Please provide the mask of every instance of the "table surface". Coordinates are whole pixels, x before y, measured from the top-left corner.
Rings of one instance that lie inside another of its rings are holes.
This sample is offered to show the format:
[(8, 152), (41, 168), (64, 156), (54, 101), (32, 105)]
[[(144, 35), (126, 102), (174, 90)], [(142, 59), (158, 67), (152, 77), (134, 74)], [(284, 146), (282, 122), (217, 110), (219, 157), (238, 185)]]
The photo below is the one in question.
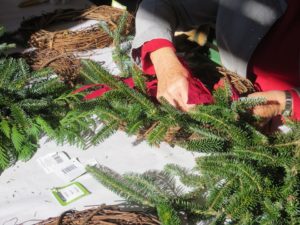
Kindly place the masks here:
[[(101, 164), (107, 166), (120, 173), (129, 172), (143, 172), (150, 169), (162, 169), (165, 164), (170, 163), (174, 163), (191, 168), (194, 164), (195, 155), (178, 147), (172, 148), (163, 143), (160, 148), (151, 148), (146, 143), (142, 143), (136, 146), (132, 144), (135, 139), (122, 132), (118, 132), (103, 143), (84, 151), (73, 146), (66, 145), (62, 146), (58, 146), (52, 141), (41, 140), (39, 149), (32, 159), (26, 162), (19, 162), (12, 167), (4, 171), (0, 176), (0, 225), (33, 224), (39, 220), (58, 215), (69, 209), (76, 209), (80, 210), (92, 205), (111, 204), (118, 204), (122, 199), (104, 187), (88, 174), (81, 177), (76, 180), (84, 185), (91, 193), (91, 194), (65, 207), (59, 205), (52, 195), (50, 190), (54, 187), (59, 187), (68, 184), (53, 174), (46, 174), (42, 169), (37, 162), (38, 158), (52, 152), (56, 152), (63, 151), (73, 158), (78, 158), (81, 162), (85, 164), (91, 161), (96, 161)], [(19, 1), (7, 0), (0, 0), (0, 24), (4, 25), (11, 31), (17, 29), (22, 19), (45, 12), (51, 11), (58, 8), (81, 8), (89, 4), (86, 0), (72, 0), (70, 5), (55, 5), (45, 4), (31, 8), (21, 9), (17, 7)], [(111, 58), (111, 48), (92, 51), (86, 56), (97, 61), (105, 61), (105, 65), (110, 71), (115, 72), (116, 70)]]

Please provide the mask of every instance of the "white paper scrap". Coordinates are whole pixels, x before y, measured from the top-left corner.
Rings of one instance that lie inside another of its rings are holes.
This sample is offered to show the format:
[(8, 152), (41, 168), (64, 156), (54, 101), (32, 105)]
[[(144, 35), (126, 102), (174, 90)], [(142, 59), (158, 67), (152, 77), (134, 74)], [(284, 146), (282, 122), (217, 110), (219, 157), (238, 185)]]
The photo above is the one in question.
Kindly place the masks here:
[(66, 181), (72, 181), (85, 173), (86, 171), (84, 167), (77, 159), (74, 158), (70, 160), (59, 165), (54, 171), (54, 173), (62, 179)]
[(42, 167), (47, 174), (53, 173), (56, 168), (60, 165), (66, 163), (64, 162), (70, 161), (70, 159), (68, 155), (64, 152), (57, 152), (55, 153), (51, 153), (37, 159), (38, 164)]
[(85, 173), (85, 168), (76, 158), (72, 158), (72, 159), (64, 152), (58, 152), (54, 153), (51, 153), (37, 159), (37, 161), (47, 174), (53, 173), (65, 181), (72, 181)]

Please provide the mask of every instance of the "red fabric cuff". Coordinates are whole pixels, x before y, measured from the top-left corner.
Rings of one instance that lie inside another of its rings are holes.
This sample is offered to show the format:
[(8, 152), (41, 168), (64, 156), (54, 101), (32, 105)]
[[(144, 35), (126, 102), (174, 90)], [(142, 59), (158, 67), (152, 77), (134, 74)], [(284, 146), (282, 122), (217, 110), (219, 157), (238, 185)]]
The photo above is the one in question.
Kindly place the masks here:
[(300, 95), (294, 90), (290, 90), (291, 94), (292, 94), (293, 102), (293, 111), (292, 118), (296, 120), (300, 121)]
[(141, 59), (142, 69), (145, 74), (154, 75), (155, 75), (155, 70), (150, 58), (150, 53), (164, 47), (168, 47), (172, 48), (175, 52), (175, 47), (174, 47), (173, 43), (166, 39), (154, 39), (152, 40), (147, 42), (142, 46), (141, 55)]

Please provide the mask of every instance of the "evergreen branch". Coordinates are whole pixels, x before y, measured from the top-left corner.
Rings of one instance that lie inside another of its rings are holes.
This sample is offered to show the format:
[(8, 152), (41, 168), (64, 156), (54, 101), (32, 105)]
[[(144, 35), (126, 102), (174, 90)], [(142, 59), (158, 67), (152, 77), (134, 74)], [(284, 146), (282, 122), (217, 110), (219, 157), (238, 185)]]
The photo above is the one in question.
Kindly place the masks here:
[(18, 59), (18, 62), (17, 60), (19, 71), (17, 72), (21, 75), (18, 76), (22, 77), (27, 78), (30, 73), (29, 72), (30, 69), (28, 64), (25, 63), (27, 62), (23, 59)]
[(215, 139), (219, 139), (221, 141), (226, 141), (223, 138), (213, 133), (209, 130), (205, 128), (201, 127), (197, 124), (192, 124), (189, 128), (191, 131), (196, 133), (200, 135), (200, 137), (210, 138)]
[(296, 146), (300, 146), (300, 140), (295, 140), (297, 141), (293, 141), (288, 143), (284, 143), (276, 144), (272, 145), (272, 147), (277, 148), (285, 147)]
[(167, 173), (172, 175), (173, 176), (178, 176), (182, 184), (188, 187), (198, 188), (199, 189), (203, 189), (204, 187), (205, 182), (203, 180), (201, 176), (194, 173), (193, 173), (187, 169), (174, 164), (168, 164), (164, 167), (164, 171)]
[(104, 69), (98, 64), (97, 63), (90, 60), (82, 60), (83, 67), (81, 71), (81, 74), (88, 80), (94, 84), (105, 84), (109, 86), (110, 88), (114, 89), (118, 89), (119, 86), (117, 84), (121, 83), (114, 78), (113, 78), (111, 74)]
[(192, 140), (180, 142), (176, 143), (180, 146), (187, 149), (187, 150), (192, 151), (198, 152), (209, 153), (221, 152), (226, 151), (225, 144), (225, 142), (219, 138), (201, 138), (203, 139)]
[(121, 46), (121, 35), (126, 25), (127, 20), (128, 16), (128, 13), (125, 11), (121, 17), (119, 18), (118, 25), (117, 27), (113, 33), (113, 45), (114, 43), (113, 57), (114, 61), (120, 70), (121, 74), (119, 75), (122, 77), (126, 77), (130, 76), (130, 72), (134, 72), (130, 70), (130, 57), (123, 53)]
[(114, 38), (114, 34), (109, 28), (106, 22), (102, 20), (102, 22), (100, 19), (99, 23), (99, 27), (105, 31), (111, 38)]
[(130, 184), (130, 183), (125, 182), (120, 175), (109, 169), (105, 167), (93, 167), (89, 166), (86, 168), (87, 172), (91, 173), (97, 180), (112, 191), (123, 197), (124, 197), (130, 201), (145, 205), (145, 206), (154, 207), (155, 205), (147, 199), (146, 199), (144, 195), (140, 194), (138, 190), (133, 189)]
[[(3, 53), (8, 50), (12, 48), (15, 48), (16, 45), (14, 44), (1, 43), (0, 46), (0, 54)], [(5, 31), (4, 27), (2, 26), (0, 26), (0, 37), (2, 37), (4, 35)]]
[(179, 199), (174, 199), (172, 202), (173, 205), (174, 203), (174, 206), (184, 210), (191, 213), (195, 215), (210, 216), (208, 217), (215, 216), (213, 217), (221, 215), (220, 214), (220, 213), (214, 210), (208, 210), (202, 209), (196, 204), (191, 202), (191, 201), (183, 199), (177, 198)]
[(96, 112), (96, 116), (97, 114), (103, 121), (107, 121), (114, 120), (120, 122), (124, 121), (123, 120), (123, 118), (118, 113), (113, 111), (112, 109), (108, 108), (97, 108)]
[(142, 127), (143, 127), (144, 123), (144, 119), (143, 119), (139, 120), (139, 121), (127, 124), (126, 132), (130, 135), (137, 134)]
[(249, 124), (245, 123), (247, 124), (243, 124), (243, 130), (244, 130), (248, 133), (249, 141), (249, 146), (252, 142), (254, 146), (260, 145), (267, 146), (269, 145), (269, 141), (268, 137), (263, 134), (255, 128)]
[(57, 94), (58, 91), (63, 92), (65, 89), (65, 85), (61, 82), (60, 82), (59, 78), (53, 78), (40, 83), (35, 83), (30, 90), (31, 93), (35, 92), (34, 93), (40, 96), (42, 95)]
[[(104, 84), (108, 85), (109, 87), (113, 89), (117, 89), (122, 90), (124, 94), (129, 96), (143, 107), (149, 111), (151, 115), (157, 112), (155, 105), (146, 97), (140, 93), (133, 90), (128, 87), (123, 83), (120, 81), (118, 81), (114, 78), (105, 70), (99, 65), (97, 63), (87, 60), (83, 60), (82, 62), (84, 66), (84, 68), (82, 74), (91, 81), (97, 84), (101, 83)], [(94, 74), (94, 76), (98, 76), (98, 80), (91, 77), (91, 74)]]
[(237, 177), (233, 177), (233, 178), (229, 180), (219, 187), (216, 188), (217, 192), (215, 196), (214, 196), (211, 201), (212, 192), (211, 194), (210, 192), (210, 196), (208, 202), (208, 211), (214, 210), (216, 205), (217, 204), (221, 202), (220, 200), (227, 197), (230, 190), (230, 188), (233, 182), (236, 181)]
[(7, 153), (7, 151), (4, 146), (2, 146), (1, 142), (0, 144), (0, 172), (9, 166), (10, 162), (10, 158)]
[(232, 102), (231, 107), (232, 110), (238, 112), (246, 112), (248, 110), (260, 105), (262, 105), (266, 103), (266, 99), (264, 98), (240, 98), (236, 101)]
[(128, 12), (126, 11), (124, 11), (124, 12), (119, 19), (117, 28), (114, 32), (114, 37), (116, 40), (120, 40), (121, 39), (121, 35), (123, 31), (125, 28), (128, 16)]
[(0, 88), (1, 88), (5, 89), (10, 82), (12, 82), (12, 76), (15, 74), (17, 66), (16, 65), (16, 60), (12, 58), (7, 58), (9, 59), (1, 60), (0, 63), (0, 69), (1, 73), (0, 82)]
[(147, 110), (146, 112), (149, 113), (149, 117), (150, 117), (157, 113), (157, 107), (146, 97), (142, 94), (133, 90), (128, 87), (124, 85), (123, 84), (122, 90), (123, 88), (124, 93), (131, 97), (134, 100), (140, 104), (143, 108)]
[(0, 125), (0, 131), (2, 131), (2, 133), (7, 137), (5, 138), (10, 138), (11, 130), (10, 125), (8, 121), (9, 120), (1, 120)]
[[(229, 215), (231, 215), (233, 220), (240, 218), (243, 218), (245, 214), (252, 213), (252, 209), (253, 210), (257, 207), (258, 201), (260, 201), (256, 192), (249, 189), (248, 190), (244, 190), (235, 194), (230, 200), (230, 201), (225, 210)], [(248, 223), (252, 221), (247, 221)], [(240, 220), (244, 220), (246, 219), (242, 219)], [(240, 207), (235, 207), (238, 206)]]
[(35, 82), (35, 81), (39, 81), (39, 82), (41, 81), (51, 79), (49, 78), (50, 74), (53, 74), (53, 70), (50, 68), (45, 68), (35, 71), (31, 72), (29, 79), (29, 83), (31, 83), (31, 84)]
[(69, 113), (65, 115), (65, 117), (60, 120), (60, 125), (63, 127), (74, 127), (87, 128), (91, 126), (92, 120), (90, 120), (90, 116), (91, 118), (93, 114), (93, 111), (82, 112), (80, 111), (70, 111)]
[(16, 47), (16, 45), (14, 44), (9, 44), (3, 43), (1, 44), (0, 45), (0, 53), (2, 53), (8, 50)]
[(260, 223), (263, 223), (272, 221), (274, 223), (280, 219), (281, 213), (280, 215), (280, 210), (276, 204), (269, 199), (265, 199), (263, 203), (263, 206), (265, 210), (266, 214), (265, 218), (262, 218), (260, 221)]
[(27, 143), (23, 145), (22, 149), (23, 150), (19, 153), (18, 158), (21, 160), (25, 161), (30, 159), (36, 151), (38, 146), (35, 144), (31, 143)]
[(56, 132), (47, 121), (42, 118), (43, 117), (38, 116), (35, 120), (38, 125), (39, 125), (41, 130), (47, 134), (50, 138), (55, 139), (57, 138), (57, 136)]
[(155, 178), (154, 181), (154, 182), (160, 189), (164, 191), (165, 195), (171, 198), (174, 197), (178, 197), (182, 195), (183, 193), (182, 189), (181, 187), (176, 185), (176, 181), (173, 176), (163, 171), (159, 172), (153, 171), (149, 171), (145, 173), (144, 174), (145, 177), (150, 177), (148, 176)]
[(156, 145), (160, 143), (164, 138), (168, 130), (169, 125), (162, 123), (158, 123), (148, 134), (146, 137), (149, 144), (152, 145)]
[(15, 148), (18, 153), (21, 153), (22, 149), (22, 146), (26, 139), (24, 135), (18, 131), (18, 127), (17, 129), (16, 125), (14, 125), (12, 126), (11, 139), (13, 144)]
[(113, 134), (118, 130), (119, 126), (119, 121), (113, 121), (106, 125), (105, 125), (92, 137), (91, 142), (94, 145), (96, 145), (102, 142)]
[(223, 121), (215, 116), (209, 113), (202, 110), (203, 108), (204, 110), (203, 106), (198, 106), (197, 110), (194, 110), (190, 112), (191, 117), (200, 122), (205, 123), (209, 123), (217, 127), (228, 131), (231, 130), (231, 127)]
[(81, 102), (83, 97), (84, 97), (84, 94), (80, 93), (77, 93), (75, 94), (71, 92), (70, 93), (66, 93), (61, 95), (52, 101), (55, 103), (59, 104), (64, 103), (69, 105), (79, 103)]
[(230, 160), (223, 156), (217, 156), (213, 155), (211, 156), (203, 157), (197, 159), (197, 165), (200, 170), (203, 170), (203, 172), (212, 174), (216, 175), (216, 173), (223, 175), (221, 174), (228, 176), (229, 174), (233, 175), (234, 174), (238, 176), (244, 177), (245, 180), (247, 178), (250, 183), (250, 184), (254, 184), (256, 188), (259, 192), (262, 192), (263, 188), (261, 181), (263, 180), (259, 175), (259, 173), (249, 166), (241, 162), (239, 162), (235, 160)]
[(227, 80), (225, 78), (224, 87), (219, 88), (215, 91), (214, 91), (213, 95), (215, 102), (215, 104), (225, 108), (228, 108), (230, 106), (231, 102), (232, 91), (231, 90), (231, 86)]
[(173, 106), (163, 97), (161, 97), (159, 101), (160, 101), (161, 105), (160, 106), (161, 111), (167, 113), (167, 117), (173, 120), (178, 124), (181, 126), (183, 126), (191, 124), (191, 120), (187, 113), (181, 111), (177, 109)]
[[(66, 86), (55, 76), (50, 76), (51, 70), (47, 69), (34, 72), (30, 71), (30, 66), (21, 58), (17, 59), (1, 55), (0, 62), (0, 136), (1, 148), (0, 161), (3, 160), (2, 169), (10, 166), (18, 160), (27, 160), (32, 157), (38, 147), (38, 141), (42, 136), (43, 132), (47, 132), (52, 138), (56, 136), (56, 129), (59, 125), (59, 121), (70, 109), (69, 105), (56, 103), (53, 100), (66, 92)], [(0, 51), (12, 45), (0, 44)], [(0, 33), (4, 31), (0, 28)]]
[(44, 109), (50, 105), (51, 105), (51, 98), (47, 97), (42, 97), (39, 99), (30, 99), (30, 98), (22, 100), (19, 103), (18, 101), (18, 106), (24, 110), (32, 114), (33, 111), (39, 111), (43, 109)]
[(251, 159), (263, 162), (264, 163), (276, 165), (278, 164), (278, 159), (272, 155), (264, 152), (259, 151), (252, 149), (246, 149), (237, 147), (233, 149), (233, 154), (243, 158), (246, 159)]
[(25, 111), (17, 105), (15, 104), (14, 103), (11, 107), (11, 115), (14, 119), (16, 122), (16, 123), (20, 125), (26, 129), (31, 122), (29, 122), (29, 118), (27, 116)]
[[(212, 112), (210, 112), (209, 106), (201, 106), (196, 110), (191, 112), (191, 117), (200, 122), (204, 124), (210, 124), (214, 127), (213, 128), (218, 130), (220, 136), (220, 132), (226, 134), (231, 138), (221, 137), (223, 138), (230, 143), (235, 144), (241, 146), (247, 146), (248, 140), (248, 134), (243, 130), (239, 127), (235, 125), (233, 121), (230, 120), (233, 118), (226, 118), (220, 119)], [(206, 107), (207, 109), (203, 108)], [(214, 108), (213, 106), (212, 109)]]
[(140, 92), (141, 90), (141, 93), (146, 94), (146, 86), (145, 79), (143, 77), (143, 73), (137, 68), (133, 68), (132, 71), (132, 75), (134, 82), (135, 85)]
[(156, 185), (154, 179), (156, 178), (154, 177), (149, 177), (149, 175), (141, 175), (129, 173), (130, 174), (126, 174), (122, 177), (129, 183), (130, 183), (135, 186), (138, 191), (139, 189), (139, 192), (149, 199), (151, 199), (151, 202), (158, 202), (162, 200), (167, 200), (167, 198), (166, 194), (163, 189)]
[(157, 213), (161, 222), (162, 222), (162, 225), (178, 225), (182, 224), (178, 214), (176, 211), (169, 203), (165, 202), (160, 202), (162, 203), (157, 204), (156, 209), (157, 209)]

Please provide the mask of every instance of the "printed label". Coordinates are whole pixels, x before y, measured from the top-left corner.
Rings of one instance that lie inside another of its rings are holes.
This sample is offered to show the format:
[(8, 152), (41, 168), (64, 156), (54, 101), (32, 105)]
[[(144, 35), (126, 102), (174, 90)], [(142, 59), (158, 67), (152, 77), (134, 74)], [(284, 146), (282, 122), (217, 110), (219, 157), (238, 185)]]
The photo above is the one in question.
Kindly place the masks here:
[(52, 193), (57, 200), (58, 200), (60, 204), (64, 206), (69, 204), (85, 196), (90, 194), (90, 192), (81, 184), (77, 182), (75, 182), (63, 187), (59, 187), (52, 189)]

